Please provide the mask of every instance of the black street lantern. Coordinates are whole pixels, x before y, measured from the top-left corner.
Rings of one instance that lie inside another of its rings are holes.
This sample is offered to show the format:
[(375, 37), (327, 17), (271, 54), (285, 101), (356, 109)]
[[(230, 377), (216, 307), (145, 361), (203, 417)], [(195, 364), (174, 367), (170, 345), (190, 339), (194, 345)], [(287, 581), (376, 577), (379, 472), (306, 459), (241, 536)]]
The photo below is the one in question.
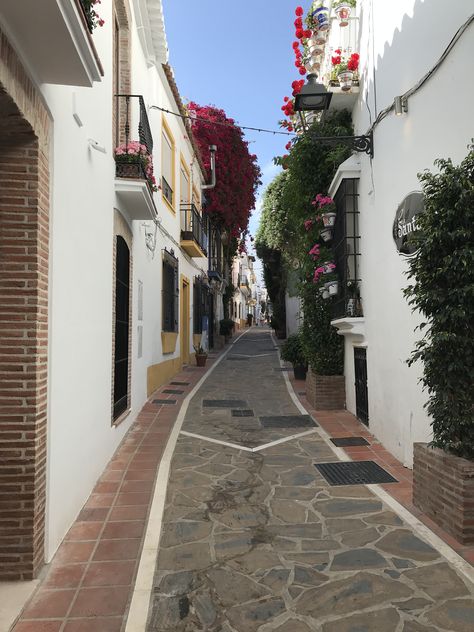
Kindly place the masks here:
[(307, 82), (302, 88), (300, 93), (296, 95), (294, 108), (295, 112), (310, 111), (319, 111), (323, 112), (328, 109), (332, 98), (332, 93), (327, 91), (324, 85), (317, 82), (317, 74), (312, 73), (307, 75)]
[[(317, 82), (317, 74), (311, 72), (307, 77), (307, 82), (302, 88), (300, 93), (296, 95), (295, 100), (294, 111), (298, 112), (303, 126), (304, 131), (308, 131), (303, 112), (322, 112), (324, 116), (324, 112), (329, 108), (332, 96), (332, 92), (328, 92), (323, 84)], [(327, 142), (335, 144), (342, 143), (347, 145), (354, 151), (367, 154), (373, 159), (373, 134), (371, 130), (368, 134), (359, 136), (345, 136), (319, 137), (311, 134), (312, 140), (316, 142)]]

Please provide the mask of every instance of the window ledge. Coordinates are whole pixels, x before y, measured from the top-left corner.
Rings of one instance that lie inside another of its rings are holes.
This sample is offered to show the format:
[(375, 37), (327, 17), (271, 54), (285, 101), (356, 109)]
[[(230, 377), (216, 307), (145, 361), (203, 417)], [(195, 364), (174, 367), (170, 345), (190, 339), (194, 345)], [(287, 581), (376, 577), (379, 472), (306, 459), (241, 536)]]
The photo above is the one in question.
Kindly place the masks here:
[(360, 341), (365, 340), (365, 319), (362, 317), (344, 317), (346, 318), (341, 318), (331, 321), (331, 325), (335, 327), (338, 331), (336, 332), (340, 335), (345, 336), (349, 336), (360, 339)]
[(131, 408), (129, 408), (123, 412), (117, 419), (113, 420), (112, 425), (113, 428), (116, 428), (122, 424), (128, 417), (131, 413)]

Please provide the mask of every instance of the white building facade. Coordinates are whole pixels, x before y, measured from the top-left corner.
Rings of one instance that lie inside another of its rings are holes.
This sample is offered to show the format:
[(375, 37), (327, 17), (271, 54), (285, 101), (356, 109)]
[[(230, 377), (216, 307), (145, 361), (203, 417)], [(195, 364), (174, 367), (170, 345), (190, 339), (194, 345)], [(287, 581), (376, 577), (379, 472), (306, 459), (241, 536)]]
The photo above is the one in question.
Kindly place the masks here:
[[(465, 61), (474, 47), (474, 24), (473, 5), (470, 0), (460, 0), (449, 11), (441, 0), (401, 0), (393, 4), (379, 0), (359, 0), (347, 27), (340, 27), (333, 13), (320, 75), (333, 93), (331, 108), (351, 110), (355, 135), (373, 134), (373, 157), (364, 152), (356, 153), (340, 167), (328, 192), (337, 203), (338, 240), (345, 243), (345, 254), (336, 253), (340, 290), (334, 323), (345, 342), (346, 406), (366, 423), (381, 442), (409, 468), (413, 464), (413, 443), (431, 439), (430, 421), (423, 407), (426, 398), (419, 383), (421, 367), (406, 364), (419, 334), (414, 331), (421, 319), (419, 314), (413, 314), (401, 291), (408, 285), (406, 247), (401, 243), (416, 224), (416, 213), (422, 212), (422, 198), (417, 174), (426, 169), (433, 170), (436, 158), (450, 158), (457, 164), (466, 156), (472, 135), (472, 107), (474, 88), (472, 82), (465, 80)], [(331, 56), (338, 47), (345, 54), (360, 53), (359, 83), (347, 92), (329, 85)]]
[[(201, 210), (201, 191), (207, 180), (168, 61), (161, 0), (109, 0), (95, 6), (105, 24), (91, 28), (86, 1), (63, 0), (26, 1), (7, 0), (0, 5), (0, 143), (1, 147), (0, 240), (0, 374), (2, 382), (0, 406), (0, 490), (12, 498), (6, 510), (0, 510), (1, 544), (5, 557), (1, 579), (34, 578), (44, 562), (50, 560), (103, 470), (149, 396), (193, 359), (193, 343), (209, 342), (211, 290), (208, 276), (211, 230)], [(129, 154), (134, 140), (143, 156), (135, 161)], [(157, 191), (146, 171), (151, 156)]]

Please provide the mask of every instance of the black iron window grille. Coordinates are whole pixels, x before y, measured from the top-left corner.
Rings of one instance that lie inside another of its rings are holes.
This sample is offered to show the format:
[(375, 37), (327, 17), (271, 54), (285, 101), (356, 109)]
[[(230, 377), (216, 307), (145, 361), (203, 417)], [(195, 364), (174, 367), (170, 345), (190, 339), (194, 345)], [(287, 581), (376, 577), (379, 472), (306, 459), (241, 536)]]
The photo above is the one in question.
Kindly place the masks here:
[(193, 203), (188, 203), (180, 205), (181, 215), (181, 240), (186, 241), (193, 241), (198, 244), (202, 251), (207, 257), (208, 248), (207, 216), (201, 216)]
[(163, 252), (162, 285), (162, 330), (166, 332), (178, 332), (179, 316), (179, 263), (173, 252), (169, 252), (165, 250)]
[(209, 272), (212, 277), (222, 280), (223, 276), (222, 257), (222, 243), (221, 232), (215, 225), (211, 224), (209, 230)]
[(339, 280), (339, 285), (337, 297), (333, 305), (333, 318), (338, 318), (363, 316), (360, 295), (360, 279), (359, 274), (360, 262), (360, 236), (359, 232), (358, 185), (359, 179), (343, 179), (334, 199), (336, 206), (336, 223), (334, 228), (333, 241), (334, 259)]
[[(144, 179), (153, 189), (154, 183), (149, 167), (152, 163), (153, 139), (144, 101), (142, 95), (116, 95), (116, 148), (115, 152), (116, 172), (116, 177)], [(137, 120), (137, 136), (132, 138), (133, 119)], [(131, 105), (138, 101), (138, 113)], [(118, 143), (124, 138), (123, 144)]]
[(163, 195), (166, 199), (172, 206), (173, 203), (173, 191), (171, 187), (168, 183), (164, 176), (162, 176), (162, 191)]
[(209, 316), (210, 310), (210, 302), (209, 287), (203, 280), (201, 277), (195, 277), (193, 287), (193, 334), (201, 334), (203, 330), (203, 319), (205, 316)]

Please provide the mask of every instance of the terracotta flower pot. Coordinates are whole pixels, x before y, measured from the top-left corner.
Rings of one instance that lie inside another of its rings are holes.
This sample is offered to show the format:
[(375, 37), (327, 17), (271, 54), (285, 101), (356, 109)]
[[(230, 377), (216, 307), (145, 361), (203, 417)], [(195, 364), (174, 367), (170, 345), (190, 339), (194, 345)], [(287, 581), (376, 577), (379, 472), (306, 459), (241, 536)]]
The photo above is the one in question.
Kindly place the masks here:
[(196, 357), (196, 365), (199, 367), (204, 367), (206, 364), (207, 356), (208, 358), (207, 354), (196, 354), (195, 359)]

